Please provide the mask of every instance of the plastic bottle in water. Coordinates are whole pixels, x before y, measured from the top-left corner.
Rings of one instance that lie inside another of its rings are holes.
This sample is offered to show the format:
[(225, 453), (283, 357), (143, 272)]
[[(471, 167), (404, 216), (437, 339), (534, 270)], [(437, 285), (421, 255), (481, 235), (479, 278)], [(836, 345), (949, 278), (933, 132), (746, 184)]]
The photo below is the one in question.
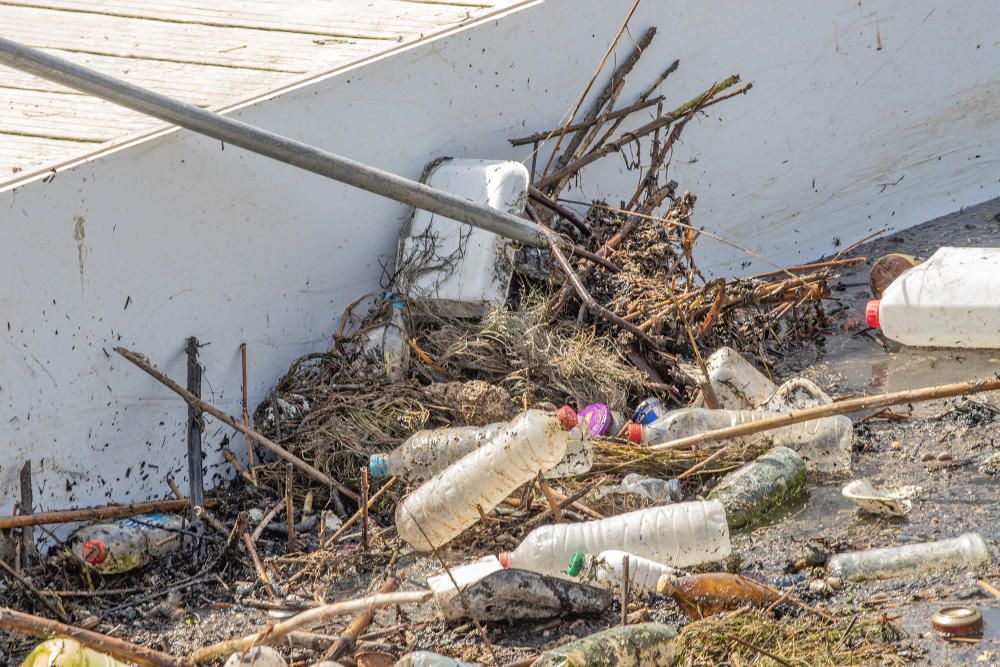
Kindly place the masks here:
[(1000, 262), (1000, 248), (963, 248), (941, 247), (928, 260), (905, 271), (885, 288), (880, 300), (870, 301), (866, 309), (866, 319), (869, 326), (881, 329), (886, 337), (905, 345), (929, 347), (1000, 348), (1000, 297), (997, 288), (997, 267)]
[[(705, 364), (709, 379), (720, 408), (731, 409), (752, 409), (760, 406), (773, 395), (778, 386), (731, 347), (722, 347), (706, 359)], [(699, 381), (703, 380), (700, 369), (694, 370), (689, 373)], [(703, 397), (700, 396), (693, 406), (703, 407)]]
[(27, 657), (20, 667), (128, 667), (127, 663), (119, 661), (107, 655), (83, 646), (74, 639), (60, 637), (48, 640), (38, 645)]
[(829, 573), (849, 580), (883, 579), (914, 575), (957, 568), (967, 568), (987, 566), (991, 563), (990, 551), (982, 537), (975, 533), (967, 533), (956, 538), (932, 542), (838, 554), (831, 557), (827, 565)]
[(569, 430), (575, 427), (575, 416), (561, 410), (559, 416), (537, 410), (530, 410), (521, 414), (504, 427), (489, 443), (467, 455), (429, 480), (398, 504), (395, 516), (398, 535), (418, 551), (429, 551), (445, 544), (478, 521), (481, 512), (489, 512), (522, 484), (529, 481), (540, 472), (553, 468), (566, 454)]
[[(809, 469), (832, 473), (850, 470), (850, 457), (853, 440), (853, 424), (847, 416), (832, 416), (789, 425), (733, 439), (745, 445), (763, 443), (769, 446), (784, 446), (799, 452)], [(634, 424), (629, 426), (629, 440), (646, 445), (655, 445), (713, 430), (739, 425), (766, 418), (775, 414), (766, 410), (735, 410), (696, 408), (684, 408), (670, 412), (650, 425), (642, 426)]]
[(527, 569), (554, 576), (565, 576), (566, 565), (575, 552), (599, 553), (609, 549), (617, 549), (674, 567), (684, 567), (723, 560), (731, 554), (728, 524), (723, 506), (717, 501), (693, 501), (644, 509), (590, 522), (541, 526), (532, 531), (514, 551), (501, 553), (498, 558), (503, 566)]
[(634, 589), (644, 592), (655, 592), (657, 583), (663, 574), (677, 574), (676, 570), (666, 565), (619, 550), (606, 550), (596, 556), (582, 552), (573, 553), (566, 571), (569, 576), (577, 579), (582, 583), (609, 590), (618, 590), (623, 579), (624, 567), (624, 559), (628, 557), (629, 577), (630, 584)]
[(180, 548), (189, 540), (186, 532), (187, 522), (179, 516), (158, 513), (141, 515), (112, 522), (90, 524), (74, 532), (68, 541), (73, 552), (80, 558), (106, 575), (130, 571)]
[[(422, 481), (432, 477), (468, 454), (489, 442), (506, 426), (507, 422), (497, 422), (483, 426), (453, 427), (417, 431), (390, 454), (372, 454), (369, 460), (369, 473), (376, 478), (395, 475), (407, 481)], [(544, 477), (552, 479), (577, 475), (589, 472), (593, 463), (593, 447), (591, 441), (581, 429), (571, 433), (565, 457), (555, 466), (544, 473)], [(560, 410), (572, 412), (571, 408), (565, 407)]]

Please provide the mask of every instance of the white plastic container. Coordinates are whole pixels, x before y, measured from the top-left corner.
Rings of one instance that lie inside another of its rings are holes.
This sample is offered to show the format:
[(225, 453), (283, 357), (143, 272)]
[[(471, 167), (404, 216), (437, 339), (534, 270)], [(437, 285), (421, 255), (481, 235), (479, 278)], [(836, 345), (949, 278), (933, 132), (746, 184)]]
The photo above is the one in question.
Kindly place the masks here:
[(445, 544), (478, 521), (481, 512), (489, 512), (520, 486), (542, 471), (552, 468), (565, 456), (568, 439), (567, 429), (576, 425), (566, 419), (560, 420), (556, 415), (537, 410), (529, 410), (518, 416), (507, 425), (486, 445), (472, 452), (429, 480), (398, 504), (395, 516), (398, 535), (418, 551), (430, 551)]
[[(732, 440), (747, 444), (763, 442), (770, 446), (785, 446), (798, 452), (809, 469), (830, 473), (850, 471), (850, 458), (853, 439), (853, 424), (847, 416), (833, 416), (790, 425), (738, 438)], [(777, 413), (762, 409), (752, 410), (712, 410), (704, 408), (685, 408), (673, 411), (649, 425), (644, 426), (630, 425), (630, 440), (646, 445), (655, 445), (709, 431), (738, 425), (765, 418)]]
[(731, 554), (728, 524), (723, 506), (717, 501), (694, 501), (649, 508), (590, 522), (541, 526), (530, 533), (514, 551), (501, 553), (498, 560), (506, 567), (522, 568), (545, 574), (564, 577), (567, 564), (574, 552), (599, 553), (613, 548), (675, 567), (684, 567), (723, 560)]
[(962, 248), (942, 247), (924, 262), (904, 272), (885, 289), (880, 300), (869, 301), (866, 312), (868, 326), (879, 328), (886, 337), (905, 345), (927, 347), (982, 348), (992, 349), (1000, 348), (1000, 291), (998, 287), (998, 268), (1000, 264), (1000, 248)]
[(468, 564), (449, 568), (449, 572), (445, 572), (428, 578), (426, 583), (432, 592), (436, 603), (442, 616), (447, 620), (453, 620), (450, 616), (449, 611), (456, 608), (448, 604), (458, 593), (468, 585), (480, 580), (490, 574), (503, 568), (498, 559), (491, 555)]
[(606, 550), (596, 556), (582, 552), (577, 552), (571, 557), (566, 573), (582, 583), (608, 590), (619, 590), (623, 578), (625, 557), (629, 558), (629, 581), (633, 589), (643, 592), (655, 592), (658, 579), (665, 574), (677, 575), (677, 570), (668, 566), (621, 550)]
[[(400, 291), (426, 308), (457, 317), (480, 317), (506, 300), (513, 270), (512, 243), (497, 234), (416, 208), (411, 219), (404, 224), (396, 264)], [(520, 217), (524, 211), (530, 179), (527, 168), (519, 162), (471, 159), (448, 159), (440, 162), (429, 171), (426, 184)]]
[(112, 522), (98, 523), (82, 527), (71, 535), (68, 541), (72, 550), (77, 556), (105, 574), (121, 573), (137, 568), (180, 548), (188, 539), (185, 533), (187, 522), (179, 516), (168, 514), (147, 514)]
[(856, 552), (838, 554), (831, 557), (827, 566), (830, 574), (852, 580), (883, 579), (915, 575), (950, 569), (981, 567), (991, 564), (990, 552), (983, 538), (975, 533), (968, 533), (952, 539)]

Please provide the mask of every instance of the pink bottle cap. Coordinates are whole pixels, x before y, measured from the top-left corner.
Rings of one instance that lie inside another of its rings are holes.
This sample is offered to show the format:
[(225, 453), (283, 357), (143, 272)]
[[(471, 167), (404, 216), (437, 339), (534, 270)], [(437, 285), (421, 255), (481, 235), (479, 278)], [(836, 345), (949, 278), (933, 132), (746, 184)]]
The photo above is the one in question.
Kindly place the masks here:
[(587, 406), (580, 410), (577, 415), (580, 420), (584, 421), (588, 424), (591, 435), (598, 437), (605, 435), (607, 433), (611, 423), (611, 410), (604, 404), (600, 403), (596, 403)]

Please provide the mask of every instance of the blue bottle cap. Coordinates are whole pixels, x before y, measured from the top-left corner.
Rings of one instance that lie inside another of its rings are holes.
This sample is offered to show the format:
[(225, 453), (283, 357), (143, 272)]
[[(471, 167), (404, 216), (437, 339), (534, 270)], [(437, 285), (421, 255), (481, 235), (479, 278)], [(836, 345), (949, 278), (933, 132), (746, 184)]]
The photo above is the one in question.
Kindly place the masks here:
[(369, 461), (369, 474), (373, 477), (377, 478), (386, 477), (388, 470), (388, 462), (383, 454), (371, 454)]

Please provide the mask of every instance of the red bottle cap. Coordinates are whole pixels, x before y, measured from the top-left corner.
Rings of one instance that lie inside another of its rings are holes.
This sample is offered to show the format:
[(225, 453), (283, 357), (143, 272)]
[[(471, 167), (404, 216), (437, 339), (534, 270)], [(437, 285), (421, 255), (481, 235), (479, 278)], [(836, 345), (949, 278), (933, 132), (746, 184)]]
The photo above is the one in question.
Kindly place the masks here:
[(498, 559), (501, 565), (505, 569), (509, 567), (509, 551), (503, 551), (498, 554)]
[(82, 555), (84, 560), (91, 564), (99, 564), (107, 558), (108, 552), (106, 545), (99, 540), (93, 539), (89, 539), (84, 545), (82, 549)]
[(642, 430), (642, 425), (634, 423), (629, 423), (627, 426), (627, 439), (631, 442), (637, 444), (641, 444)]
[(869, 327), (876, 328), (880, 328), (879, 310), (880, 304), (880, 300), (871, 300), (867, 303), (866, 310), (866, 322)]
[(557, 410), (556, 416), (562, 428), (567, 431), (571, 430), (577, 425), (578, 421), (576, 412), (569, 406), (563, 406)]

